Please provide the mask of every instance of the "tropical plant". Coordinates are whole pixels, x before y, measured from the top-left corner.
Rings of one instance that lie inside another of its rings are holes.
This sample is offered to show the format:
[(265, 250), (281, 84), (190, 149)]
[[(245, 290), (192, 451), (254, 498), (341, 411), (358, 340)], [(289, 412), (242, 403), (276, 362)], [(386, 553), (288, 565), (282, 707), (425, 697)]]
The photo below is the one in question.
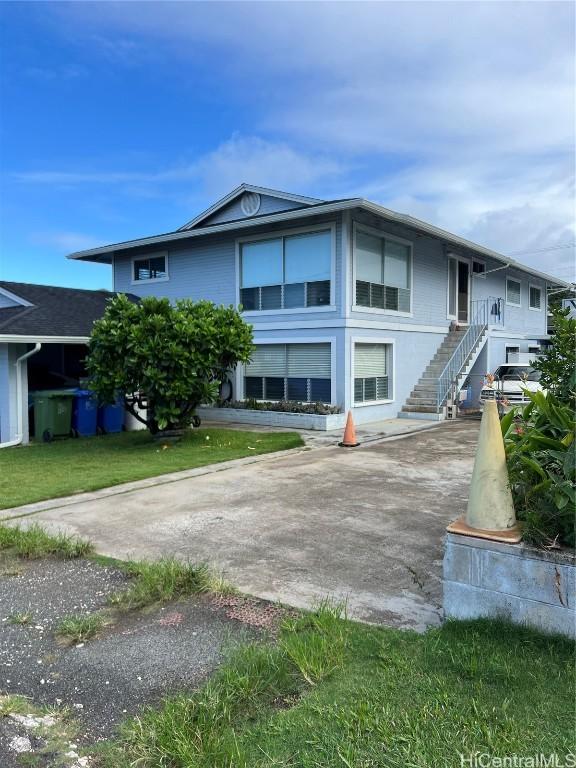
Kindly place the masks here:
[(544, 388), (565, 402), (574, 404), (576, 400), (576, 319), (569, 317), (569, 308), (553, 307), (552, 311), (554, 332), (550, 345), (545, 348), (542, 355), (535, 359), (532, 364), (535, 369), (541, 372), (540, 384)]
[(524, 539), (538, 545), (551, 545), (560, 544), (575, 547), (576, 469), (576, 423), (572, 407), (550, 393), (546, 396), (543, 392), (525, 391), (531, 402), (520, 411), (512, 410), (502, 418), (501, 425), (505, 443), (510, 484), (518, 517), (523, 523)]
[[(253, 349), (251, 328), (233, 307), (216, 306), (208, 301), (179, 300), (173, 305), (166, 298), (147, 297), (136, 303), (119, 294), (108, 303), (104, 316), (94, 324), (87, 361), (91, 387), (104, 402), (114, 402), (118, 393), (123, 393), (127, 410), (147, 426), (153, 435), (160, 430), (188, 427), (198, 405), (214, 401), (226, 372), (235, 368), (238, 362), (248, 362)], [(135, 406), (146, 403), (145, 415)]]

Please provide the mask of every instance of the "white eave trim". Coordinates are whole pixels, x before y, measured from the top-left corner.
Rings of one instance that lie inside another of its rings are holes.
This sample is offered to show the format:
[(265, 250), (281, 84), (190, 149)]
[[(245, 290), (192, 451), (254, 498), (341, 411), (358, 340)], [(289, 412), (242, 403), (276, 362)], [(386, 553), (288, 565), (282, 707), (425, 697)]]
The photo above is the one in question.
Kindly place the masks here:
[(13, 293), (5, 288), (0, 287), (0, 294), (4, 295), (7, 298), (13, 301), (17, 304), (24, 307), (29, 307), (34, 306), (32, 303), (18, 295)]
[(0, 334), (0, 343), (38, 343), (47, 344), (52, 343), (75, 344), (84, 344), (89, 342), (90, 338), (89, 336), (49, 336)]
[(184, 231), (190, 229), (219, 210), (245, 192), (250, 192), (295, 202), (300, 202), (308, 205), (321, 203), (322, 200), (279, 191), (262, 187), (246, 184), (242, 184), (227, 195), (219, 200), (210, 207), (190, 221), (181, 227), (176, 231)]
[(403, 225), (425, 234), (438, 238), (451, 246), (465, 249), (471, 253), (489, 257), (506, 265), (535, 276), (555, 286), (571, 288), (573, 284), (521, 264), (510, 258), (408, 215), (397, 213), (362, 198), (354, 198), (346, 200), (322, 205), (316, 205), (312, 208), (290, 210), (240, 221), (227, 222), (213, 226), (164, 234), (71, 253), (67, 258), (99, 261), (89, 257), (104, 256), (133, 248), (172, 242), (189, 238), (203, 236), (303, 218), (334, 213), (356, 208), (360, 208), (395, 223)]

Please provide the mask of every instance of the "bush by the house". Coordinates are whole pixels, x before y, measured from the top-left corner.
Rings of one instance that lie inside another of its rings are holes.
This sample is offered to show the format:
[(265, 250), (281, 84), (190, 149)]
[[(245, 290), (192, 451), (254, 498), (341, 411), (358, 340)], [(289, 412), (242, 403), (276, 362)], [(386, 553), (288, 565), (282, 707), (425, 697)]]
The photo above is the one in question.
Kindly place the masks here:
[(235, 401), (220, 403), (221, 407), (240, 409), (253, 410), (271, 411), (287, 413), (299, 413), (304, 414), (327, 415), (341, 413), (341, 408), (338, 406), (332, 406), (319, 402), (307, 403), (292, 401), (275, 401), (273, 402), (248, 399), (244, 401)]
[(553, 395), (526, 391), (531, 401), (522, 411), (512, 411), (504, 416), (501, 423), (505, 442), (510, 483), (518, 519), (522, 521), (524, 539), (537, 545), (544, 546), (556, 545), (575, 546), (576, 467), (576, 424), (572, 406)]
[[(207, 301), (180, 300), (173, 305), (166, 299), (147, 297), (135, 304), (125, 296), (119, 295), (110, 301), (103, 317), (94, 324), (87, 361), (91, 387), (104, 402), (113, 402), (117, 392), (126, 393), (126, 409), (146, 425), (152, 434), (164, 429), (177, 429), (188, 426), (198, 405), (213, 402), (226, 372), (234, 369), (239, 362), (248, 362), (253, 349), (251, 326), (245, 323), (238, 311), (232, 307), (217, 306)], [(130, 393), (141, 393), (148, 409), (146, 418), (136, 409)]]
[(576, 406), (576, 319), (569, 317), (569, 308), (553, 307), (552, 311), (554, 332), (551, 343), (544, 351), (532, 364), (535, 369), (541, 372), (540, 382), (543, 388), (557, 397), (564, 402)]

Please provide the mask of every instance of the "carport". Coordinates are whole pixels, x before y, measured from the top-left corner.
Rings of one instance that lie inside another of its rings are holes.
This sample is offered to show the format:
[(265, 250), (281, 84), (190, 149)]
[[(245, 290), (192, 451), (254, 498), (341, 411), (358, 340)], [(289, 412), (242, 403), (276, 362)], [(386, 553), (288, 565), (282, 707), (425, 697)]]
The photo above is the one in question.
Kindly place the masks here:
[(28, 442), (31, 435), (30, 423), (29, 394), (35, 390), (78, 386), (86, 374), (84, 363), (86, 348), (94, 321), (102, 316), (108, 300), (115, 295), (111, 292), (86, 290), (0, 281), (0, 447)]

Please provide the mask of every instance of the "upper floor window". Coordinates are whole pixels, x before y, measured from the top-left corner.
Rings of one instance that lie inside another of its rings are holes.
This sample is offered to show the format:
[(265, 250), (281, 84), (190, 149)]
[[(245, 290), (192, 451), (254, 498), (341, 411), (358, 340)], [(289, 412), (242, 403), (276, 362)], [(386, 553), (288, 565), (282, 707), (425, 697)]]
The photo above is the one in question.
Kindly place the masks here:
[(133, 281), (167, 280), (167, 258), (165, 254), (139, 258), (133, 260)]
[(542, 305), (541, 294), (542, 292), (540, 287), (536, 286), (530, 285), (529, 290), (529, 308), (535, 310), (540, 310)]
[(241, 282), (240, 302), (245, 311), (256, 311), (324, 306), (330, 305), (331, 296), (332, 230), (324, 230), (242, 243), (240, 256)]
[(407, 313), (411, 311), (411, 245), (385, 235), (380, 235), (358, 228), (355, 233), (355, 250), (356, 290), (355, 305)]
[(511, 278), (507, 278), (506, 283), (506, 303), (513, 306), (521, 306), (521, 282)]
[(485, 277), (486, 273), (486, 265), (484, 261), (472, 260), (472, 271), (474, 275), (481, 277)]

